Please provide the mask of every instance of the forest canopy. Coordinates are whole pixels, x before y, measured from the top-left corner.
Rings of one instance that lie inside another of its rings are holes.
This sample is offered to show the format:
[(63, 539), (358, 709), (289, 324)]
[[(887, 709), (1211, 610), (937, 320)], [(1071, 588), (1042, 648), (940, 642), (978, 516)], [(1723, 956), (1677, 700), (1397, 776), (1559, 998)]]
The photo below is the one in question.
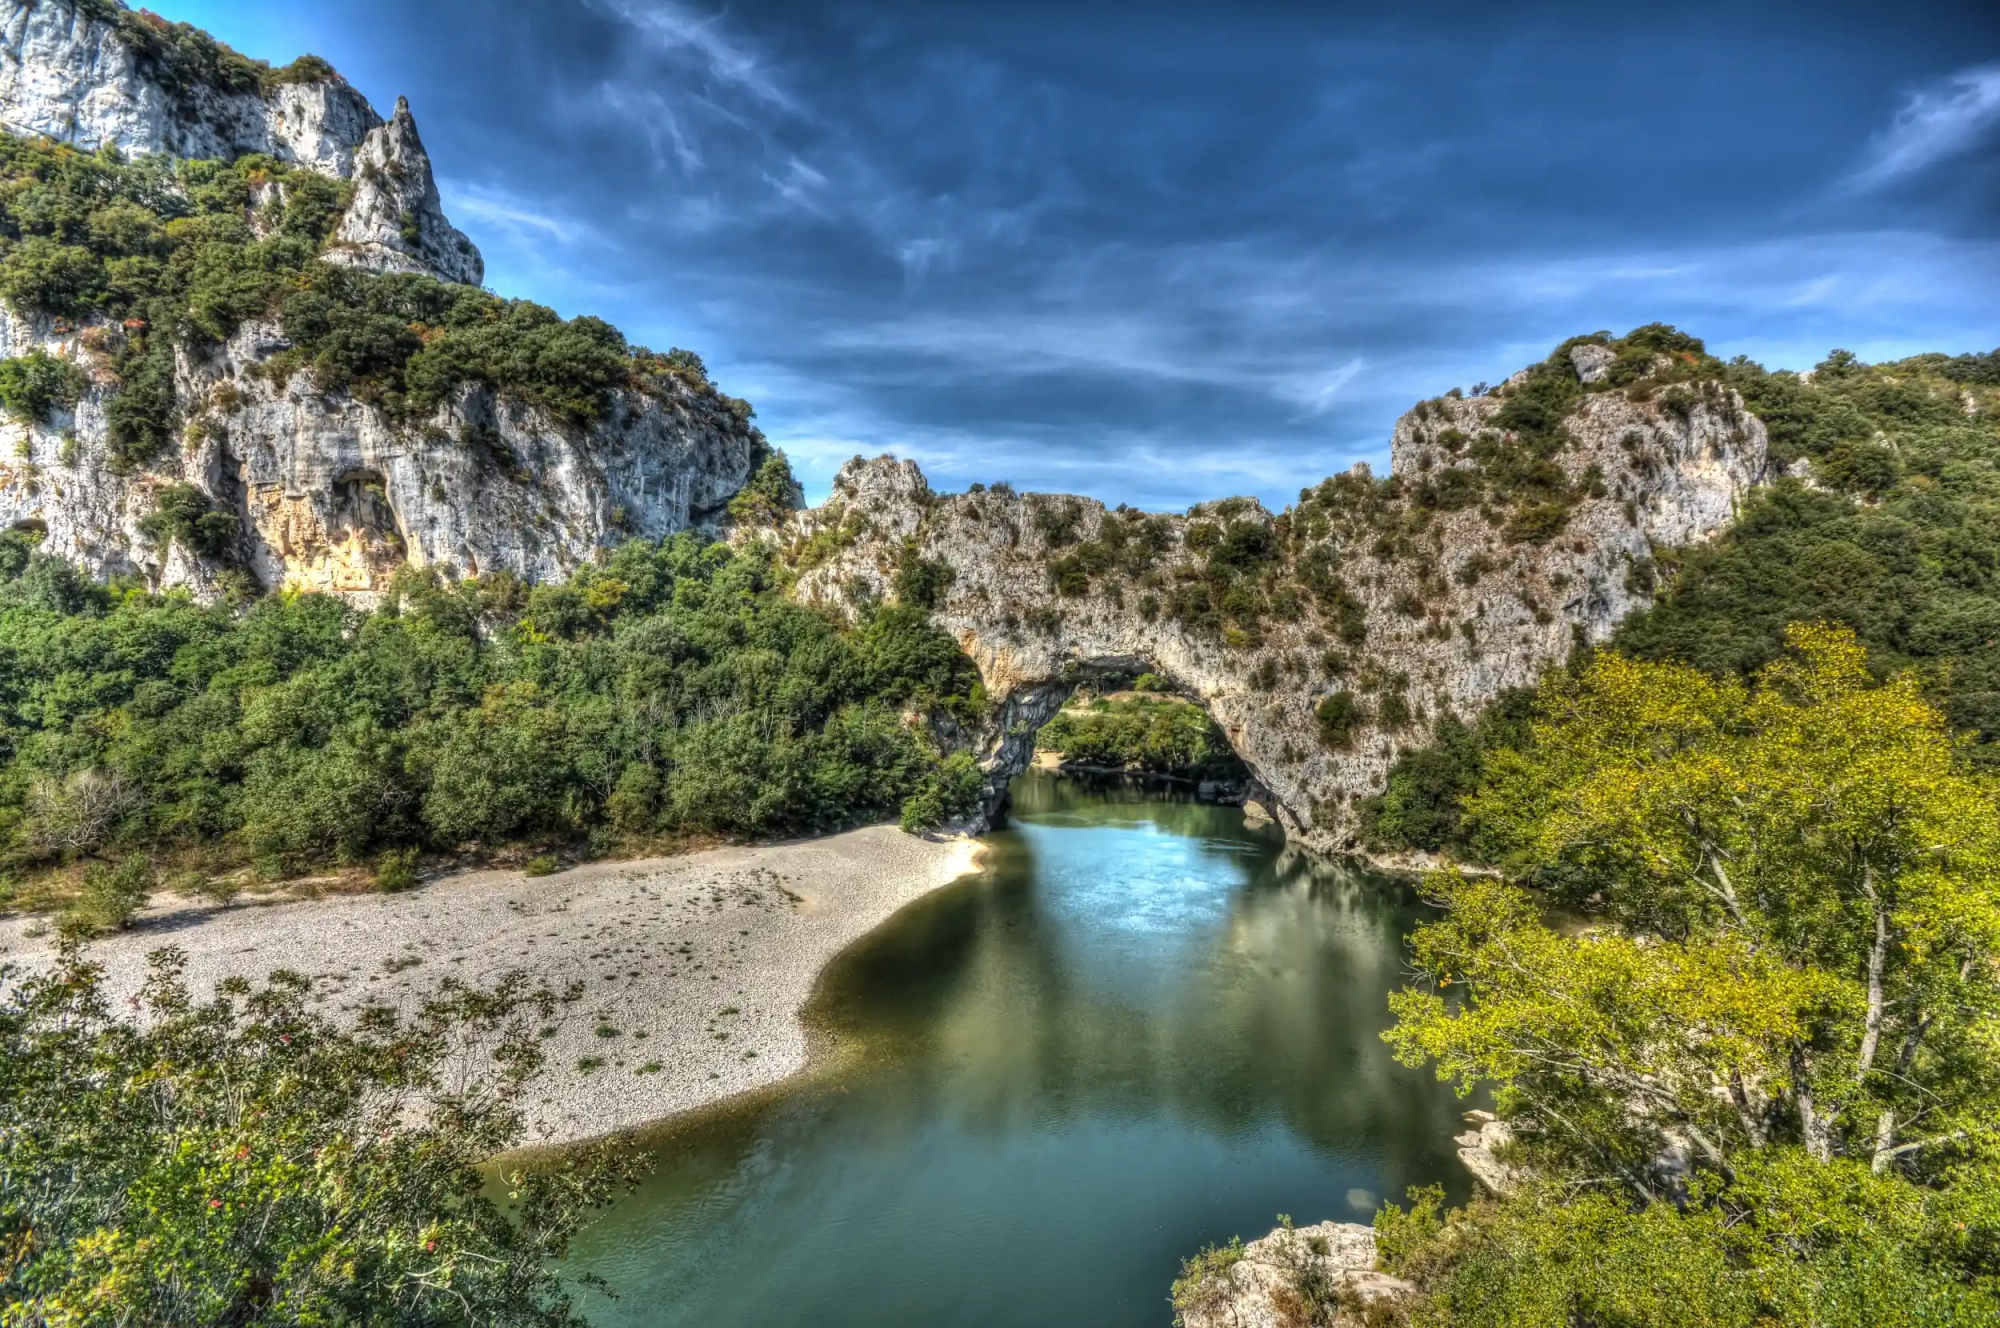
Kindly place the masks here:
[(973, 665), (917, 608), (876, 606), (853, 628), (783, 597), (761, 549), (738, 553), (693, 535), (627, 543), (564, 583), (530, 586), (503, 575), (455, 584), (406, 568), (379, 609), (363, 612), (327, 595), (269, 595), (243, 610), (94, 584), (15, 534), (0, 550), (0, 819), (6, 866), (16, 879), (65, 866), (138, 860), (199, 874), (247, 862), (272, 873), (373, 860), (388, 852), (537, 841), (598, 843), (663, 836), (751, 836), (826, 830), (896, 813), (910, 799), (918, 825), (961, 813), (978, 788), (963, 756), (946, 759), (919, 718), (933, 712), (970, 717), (982, 702)]
[[(1488, 1087), (1516, 1138), (1507, 1163), (1524, 1170), (1514, 1193), (1447, 1213), (1435, 1191), (1377, 1218), (1387, 1265), (1425, 1288), (1412, 1320), (1421, 1325), (1674, 1324), (1969, 1325), (2000, 1317), (2000, 782), (1971, 763), (1913, 674), (1877, 683), (1853, 634), (1842, 627), (1792, 627), (1787, 652), (1747, 681), (1609, 653), (1542, 686), (1523, 746), (1496, 751), (1471, 809), (1512, 879), (1539, 882), (1540, 895), (1502, 879), (1436, 872), (1427, 886), (1444, 913), (1412, 936), (1416, 981), (1392, 998), (1396, 1054), (1467, 1090)], [(1569, 910), (1561, 928), (1547, 920), (1551, 900)]]

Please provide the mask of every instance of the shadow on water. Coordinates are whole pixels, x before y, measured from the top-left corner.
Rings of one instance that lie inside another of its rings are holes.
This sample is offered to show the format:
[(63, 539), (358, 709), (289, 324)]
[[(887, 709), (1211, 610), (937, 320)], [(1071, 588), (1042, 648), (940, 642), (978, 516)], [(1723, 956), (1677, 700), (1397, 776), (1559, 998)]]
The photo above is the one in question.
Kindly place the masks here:
[(660, 1172), (580, 1241), (574, 1263), (609, 1279), (622, 1299), (586, 1304), (595, 1322), (636, 1325), (1045, 1325), (1165, 1325), (1165, 1293), (1179, 1257), (1207, 1241), (1262, 1234), (1277, 1213), (1356, 1220), (1412, 1184), (1442, 1182), (1460, 1198), (1466, 1186), (1450, 1142), (1462, 1106), (1426, 1073), (1397, 1067), (1377, 1035), (1389, 1023), (1385, 995), (1401, 980), (1400, 941), (1423, 907), (1401, 883), (1308, 858), (1275, 833), (1246, 830), (1240, 811), (1150, 790), (1027, 776), (1016, 782), (1010, 827), (994, 834), (986, 870), (921, 902), (847, 952), (826, 973), (811, 1016), (844, 1049), (834, 1068), (771, 1097), (659, 1136)]

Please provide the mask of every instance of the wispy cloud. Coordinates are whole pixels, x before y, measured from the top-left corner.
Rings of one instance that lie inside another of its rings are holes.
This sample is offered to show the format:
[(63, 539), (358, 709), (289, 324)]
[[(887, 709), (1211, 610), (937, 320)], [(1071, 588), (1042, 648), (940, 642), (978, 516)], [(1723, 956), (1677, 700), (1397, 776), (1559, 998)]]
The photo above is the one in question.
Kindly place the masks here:
[(753, 51), (729, 38), (722, 30), (720, 16), (698, 14), (669, 0), (588, 0), (595, 7), (624, 21), (645, 38), (665, 51), (693, 53), (716, 80), (741, 89), (774, 106), (792, 110), (793, 101)]
[(1858, 192), (1871, 191), (1975, 147), (2000, 120), (2000, 64), (1989, 64), (1958, 71), (1940, 84), (1910, 94), (1891, 125), (1873, 144), (1867, 162), (1847, 180), (1848, 188)]
[(451, 215), (460, 222), (507, 231), (515, 237), (574, 244), (592, 237), (591, 227), (581, 221), (543, 211), (509, 192), (484, 183), (446, 180), (439, 182), (448, 198)]

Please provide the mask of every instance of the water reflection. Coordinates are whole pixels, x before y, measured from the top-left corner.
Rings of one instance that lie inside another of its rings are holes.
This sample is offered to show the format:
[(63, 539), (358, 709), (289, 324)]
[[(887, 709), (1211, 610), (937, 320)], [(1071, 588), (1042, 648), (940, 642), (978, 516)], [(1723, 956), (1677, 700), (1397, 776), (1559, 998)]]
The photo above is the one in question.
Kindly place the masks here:
[(926, 900), (842, 958), (825, 980), (813, 1014), (849, 1053), (838, 1072), (662, 1139), (661, 1175), (587, 1236), (577, 1261), (618, 1285), (626, 1299), (591, 1312), (604, 1323), (742, 1325), (801, 1321), (861, 1325), (1164, 1325), (1164, 1292), (1177, 1256), (1208, 1240), (1261, 1232), (1279, 1210), (1317, 1221), (1434, 1179), (1463, 1188), (1449, 1144), (1460, 1106), (1426, 1075), (1397, 1067), (1376, 1035), (1388, 1022), (1384, 996), (1400, 978), (1400, 941), (1421, 907), (1399, 884), (1310, 860), (1273, 834), (1246, 831), (1239, 812), (1152, 793), (1031, 776), (1017, 782), (1012, 826), (994, 836), (988, 871)]

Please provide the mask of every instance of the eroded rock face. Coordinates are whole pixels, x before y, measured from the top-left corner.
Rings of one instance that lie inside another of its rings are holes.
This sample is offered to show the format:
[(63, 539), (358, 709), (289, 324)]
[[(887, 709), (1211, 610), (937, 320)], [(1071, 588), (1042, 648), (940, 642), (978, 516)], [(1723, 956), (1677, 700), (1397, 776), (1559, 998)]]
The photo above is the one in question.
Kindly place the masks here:
[[(130, 574), (157, 588), (185, 587), (205, 598), (220, 594), (229, 573), (248, 570), (260, 586), (330, 592), (372, 604), (405, 561), (465, 578), (503, 570), (537, 581), (562, 577), (609, 544), (714, 525), (764, 455), (762, 440), (717, 397), (675, 384), (650, 393), (619, 391), (603, 420), (583, 429), (503, 394), (470, 385), (428, 418), (401, 420), (345, 395), (317, 392), (304, 374), (277, 383), (256, 369), (287, 344), (270, 324), (249, 324), (208, 359), (181, 358), (176, 389), (182, 402), (197, 402), (182, 446), (125, 475), (113, 467), (104, 407), (117, 386), (84, 335), (9, 316), (0, 317), (0, 357), (38, 345), (90, 368), (94, 382), (77, 406), (31, 425), (0, 422), (0, 526), (44, 530), (43, 548), (98, 575)], [(238, 537), (220, 557), (195, 557), (177, 544), (160, 545), (141, 528), (163, 489), (190, 484), (238, 524)]]
[(1309, 1321), (1298, 1312), (1303, 1305), (1329, 1300), (1339, 1307), (1332, 1322), (1358, 1325), (1367, 1305), (1412, 1295), (1416, 1289), (1411, 1283), (1376, 1270), (1377, 1246), (1374, 1230), (1366, 1225), (1328, 1222), (1294, 1229), (1281, 1228), (1245, 1246), (1242, 1259), (1216, 1278), (1199, 1304), (1183, 1312), (1183, 1328), (1283, 1328), (1289, 1324)]
[(147, 67), (111, 22), (76, 0), (0, 0), (0, 129), (22, 136), (44, 136), (88, 150), (110, 145), (127, 154), (227, 160), (256, 152), (356, 183), (354, 197), (340, 230), (338, 260), (377, 271), (426, 272), (448, 281), (480, 284), (484, 263), (469, 239), (450, 225), (442, 210), (431, 168), (404, 100), (386, 124), (361, 94), (337, 75), (234, 91), (197, 82), (168, 83), (163, 71)]
[[(1695, 391), (1587, 394), (1566, 422), (1567, 442), (1552, 460), (1577, 496), (1551, 535), (1477, 506), (1416, 508), (1423, 481), (1463, 461), (1468, 439), (1501, 439), (1490, 423), (1503, 404), (1493, 396), (1432, 401), (1402, 418), (1391, 439), (1395, 484), (1348, 483), (1372, 507), (1341, 532), (1342, 511), (1295, 512), (1277, 518), (1245, 499), (1157, 519), (1165, 545), (1142, 578), (1118, 570), (1058, 589), (1052, 569), (1079, 547), (1102, 542), (1108, 523), (1128, 521), (1093, 500), (1002, 491), (936, 496), (913, 463), (886, 458), (849, 463), (825, 506), (796, 516), (783, 537), (808, 565), (796, 588), (805, 601), (848, 606), (859, 596), (888, 596), (904, 551), (949, 565), (954, 576), (934, 615), (977, 664), (1000, 717), (982, 752), (991, 807), (1032, 757), (1033, 733), (1084, 677), (1148, 668), (1207, 707), (1255, 776), (1259, 798), (1293, 837), (1321, 850), (1355, 849), (1357, 802), (1378, 791), (1401, 750), (1422, 744), (1443, 714), (1469, 719), (1505, 689), (1530, 685), (1581, 641), (1602, 642), (1625, 615), (1650, 603), (1653, 551), (1704, 540), (1724, 526), (1766, 467), (1766, 432), (1732, 392), (1712, 384)], [(1163, 608), (1178, 584), (1201, 578), (1207, 557), (1189, 538), (1243, 523), (1270, 531), (1267, 586), (1288, 584), (1317, 546), (1366, 624), (1362, 639), (1343, 639), (1342, 622), (1322, 597), (1292, 594), (1293, 616), (1267, 619), (1253, 636), (1190, 626)], [(1345, 692), (1360, 718), (1330, 740), (1318, 707)]]
[(449, 281), (479, 285), (483, 276), (483, 261), (469, 240), (446, 221), (432, 171), (405, 98), (399, 98), (391, 121), (371, 129), (354, 156), (354, 194), (331, 245), (324, 255), (327, 261), (366, 268), (373, 271), (428, 273)]

